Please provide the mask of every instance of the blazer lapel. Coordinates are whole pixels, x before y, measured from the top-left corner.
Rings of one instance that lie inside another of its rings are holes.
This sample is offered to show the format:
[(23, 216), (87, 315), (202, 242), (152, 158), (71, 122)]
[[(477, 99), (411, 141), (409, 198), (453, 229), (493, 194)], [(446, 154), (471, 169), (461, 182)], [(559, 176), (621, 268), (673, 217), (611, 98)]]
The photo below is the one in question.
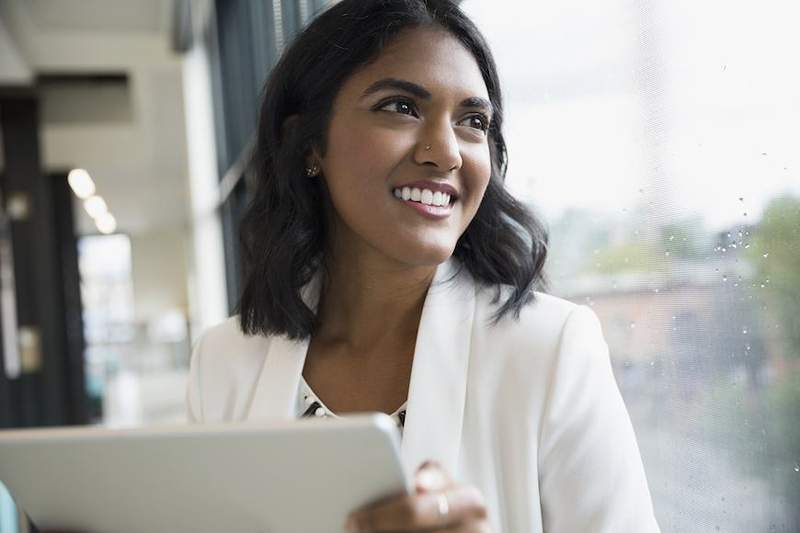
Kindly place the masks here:
[(309, 341), (292, 341), (287, 336), (272, 336), (256, 386), (247, 416), (247, 420), (255, 421), (294, 418), (294, 403), (308, 348)]
[(452, 259), (440, 265), (425, 300), (416, 342), (401, 451), (404, 468), (410, 480), (421, 463), (427, 460), (436, 460), (454, 477), (458, 476), (457, 469), (461, 438), (475, 302), (475, 289), (466, 273), (456, 276), (458, 263)]
[[(291, 419), (295, 417), (294, 411), (296, 396), (310, 341), (309, 339), (294, 341), (283, 335), (272, 337), (265, 351), (265, 359), (256, 386), (247, 416), (247, 420)], [(317, 275), (301, 289), (301, 296), (310, 309), (316, 309), (319, 299), (321, 276)]]

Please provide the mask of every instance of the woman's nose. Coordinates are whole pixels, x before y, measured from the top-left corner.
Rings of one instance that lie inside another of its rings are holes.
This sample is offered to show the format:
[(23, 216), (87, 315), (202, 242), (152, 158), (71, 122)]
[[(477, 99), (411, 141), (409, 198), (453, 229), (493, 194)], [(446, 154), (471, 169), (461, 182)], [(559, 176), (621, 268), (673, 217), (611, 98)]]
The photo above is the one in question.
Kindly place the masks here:
[(448, 123), (443, 123), (432, 125), (427, 128), (417, 144), (415, 152), (415, 159), (420, 164), (433, 164), (440, 170), (445, 172), (455, 170), (461, 167), (462, 162), (459, 143), (452, 126)]

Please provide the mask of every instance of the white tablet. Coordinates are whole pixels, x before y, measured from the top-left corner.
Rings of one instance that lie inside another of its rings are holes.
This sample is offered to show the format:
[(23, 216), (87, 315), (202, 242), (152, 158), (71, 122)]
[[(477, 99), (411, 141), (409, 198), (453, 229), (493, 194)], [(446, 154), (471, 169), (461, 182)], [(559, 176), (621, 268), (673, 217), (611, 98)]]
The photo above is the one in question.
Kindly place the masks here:
[(281, 532), (326, 533), (342, 531), (347, 513), (373, 500), (410, 491), (400, 460), (398, 430), (391, 418), (383, 414), (367, 414), (338, 419), (302, 419), (277, 423), (206, 425), (118, 430), (95, 428), (70, 428), (0, 431), (0, 478), (17, 502), (39, 528), (60, 528), (97, 533), (184, 532)]

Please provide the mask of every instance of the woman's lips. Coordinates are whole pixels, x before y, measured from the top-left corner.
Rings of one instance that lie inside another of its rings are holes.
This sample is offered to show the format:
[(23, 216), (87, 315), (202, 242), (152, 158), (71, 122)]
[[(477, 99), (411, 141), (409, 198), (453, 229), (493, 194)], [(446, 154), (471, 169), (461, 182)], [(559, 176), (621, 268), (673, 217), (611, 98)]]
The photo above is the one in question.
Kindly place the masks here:
[(450, 205), (440, 206), (428, 205), (423, 203), (411, 200), (405, 200), (392, 196), (395, 200), (416, 211), (419, 215), (432, 220), (442, 220), (449, 217), (455, 204), (455, 200), (451, 200)]

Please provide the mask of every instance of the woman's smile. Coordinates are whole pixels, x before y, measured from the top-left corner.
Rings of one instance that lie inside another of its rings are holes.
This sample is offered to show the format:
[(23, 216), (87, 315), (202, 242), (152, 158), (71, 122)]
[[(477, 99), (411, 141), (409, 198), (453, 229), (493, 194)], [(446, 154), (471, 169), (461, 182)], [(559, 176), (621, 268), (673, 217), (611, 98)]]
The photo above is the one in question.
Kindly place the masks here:
[(449, 217), (458, 198), (458, 194), (455, 188), (448, 184), (429, 181), (417, 181), (392, 188), (395, 199), (424, 217), (433, 220), (442, 220)]

